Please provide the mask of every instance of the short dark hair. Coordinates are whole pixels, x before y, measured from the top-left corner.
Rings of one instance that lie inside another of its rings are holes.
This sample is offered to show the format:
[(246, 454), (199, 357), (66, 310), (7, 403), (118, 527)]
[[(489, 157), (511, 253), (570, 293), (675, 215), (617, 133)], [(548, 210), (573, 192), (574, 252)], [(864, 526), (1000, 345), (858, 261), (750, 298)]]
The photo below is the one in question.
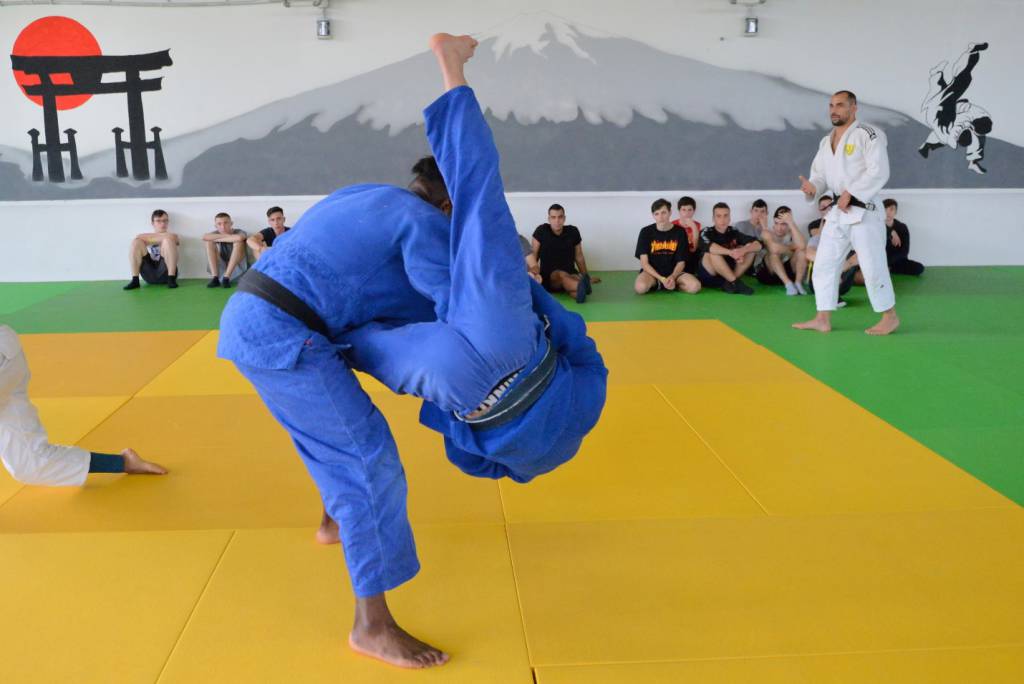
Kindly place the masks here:
[(151, 222), (157, 218), (162, 217), (168, 216), (168, 214), (165, 210), (157, 209), (152, 212), (151, 217)]
[(775, 211), (772, 218), (778, 218), (781, 214), (786, 213), (792, 213), (790, 208), (784, 205), (780, 205)]
[(548, 208), (547, 213), (549, 214), (553, 211), (561, 211), (564, 215), (565, 211), (563, 206), (559, 204), (555, 203)]
[(752, 203), (751, 207), (752, 209), (757, 208), (763, 208), (767, 211), (767, 204), (764, 199), (758, 198)]
[(414, 177), (407, 188), (430, 204), (440, 209), (446, 202), (450, 202), (450, 197), (443, 177), (437, 164), (436, 159), (432, 156), (425, 156), (418, 160), (410, 170)]
[(724, 202), (717, 202), (713, 207), (713, 212), (719, 209), (723, 209), (730, 210), (730, 208), (728, 204)]
[(228, 213), (224, 212), (220, 212), (215, 215), (214, 219), (226, 218), (231, 219), (230, 215)]
[(820, 196), (817, 201), (818, 205), (820, 205), (823, 200), (828, 200), (830, 203), (835, 201), (832, 195), (825, 194), (825, 195)]
[(662, 208), (665, 208), (671, 211), (672, 206), (670, 202), (663, 198), (659, 198), (652, 203), (651, 208), (652, 214)]
[(278, 206), (272, 206), (267, 210), (266, 215), (269, 218), (272, 214), (276, 213), (280, 213), (284, 214), (284, 210)]
[(898, 209), (898, 202), (894, 199), (888, 198), (883, 200), (883, 206), (886, 208), (893, 207)]
[(692, 207), (696, 210), (696, 203), (695, 199), (689, 196), (683, 196), (678, 200), (677, 207), (678, 210), (684, 206), (688, 206)]
[(833, 96), (838, 95), (846, 95), (851, 104), (857, 104), (857, 97), (852, 91), (848, 90), (839, 90), (834, 93)]

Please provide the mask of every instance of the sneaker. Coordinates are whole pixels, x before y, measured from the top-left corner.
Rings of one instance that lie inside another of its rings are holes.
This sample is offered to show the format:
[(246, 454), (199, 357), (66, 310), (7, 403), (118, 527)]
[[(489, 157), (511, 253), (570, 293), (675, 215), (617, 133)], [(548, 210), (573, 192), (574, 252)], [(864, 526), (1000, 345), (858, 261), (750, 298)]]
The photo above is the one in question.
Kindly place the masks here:
[(806, 295), (808, 294), (804, 287), (802, 283), (796, 281), (794, 284), (798, 295)]
[(744, 295), (754, 295), (754, 290), (749, 286), (741, 280), (738, 279), (734, 284), (736, 293)]
[(726, 293), (731, 294), (738, 294), (737, 287), (736, 288), (737, 283), (733, 281), (724, 281), (721, 286), (721, 290)]
[(590, 290), (590, 279), (589, 274), (583, 274), (577, 288), (576, 296), (575, 298), (577, 303), (581, 304), (585, 302), (586, 297)]
[(842, 274), (839, 286), (838, 292), (840, 296), (844, 295), (849, 292), (852, 287), (853, 287), (856, 274), (859, 270), (858, 266), (852, 267)]
[(220, 280), (214, 275), (206, 285), (207, 288), (216, 288), (221, 286)]
[(177, 275), (169, 275), (168, 278), (168, 282), (167, 284), (168, 288), (173, 289), (178, 288)]
[(224, 288), (230, 288), (231, 286), (231, 282), (230, 278), (224, 276), (221, 280), (221, 286)]
[(800, 294), (795, 284), (791, 282), (785, 284), (785, 289), (787, 296), (795, 296)]
[(847, 302), (841, 298), (838, 298), (837, 305), (837, 309), (839, 308), (843, 308), (847, 306)]
[(140, 284), (139, 277), (133, 277), (129, 283), (121, 288), (124, 290), (131, 290), (140, 288)]

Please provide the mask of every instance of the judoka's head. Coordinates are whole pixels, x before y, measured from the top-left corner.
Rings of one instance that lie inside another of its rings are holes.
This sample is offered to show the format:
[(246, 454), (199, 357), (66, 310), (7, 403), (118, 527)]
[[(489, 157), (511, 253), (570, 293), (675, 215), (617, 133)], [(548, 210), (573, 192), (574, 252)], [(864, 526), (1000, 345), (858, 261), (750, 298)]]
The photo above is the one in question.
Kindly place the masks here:
[(155, 209), (151, 215), (151, 224), (153, 227), (155, 232), (162, 233), (168, 231), (169, 221), (169, 217), (167, 212), (161, 209)]
[(548, 214), (548, 222), (555, 234), (560, 234), (564, 227), (566, 219), (564, 207), (558, 204), (554, 204), (549, 207)]
[(713, 208), (713, 220), (715, 228), (722, 232), (723, 232), (729, 227), (731, 220), (731, 213), (729, 205), (723, 202), (717, 202)]
[(662, 198), (655, 201), (651, 207), (652, 216), (658, 226), (663, 228), (671, 224), (671, 203), (667, 200)]
[(233, 221), (230, 216), (230, 215), (225, 212), (221, 212), (216, 215), (214, 221), (215, 229), (218, 233), (225, 234), (231, 234), (233, 227)]
[(898, 208), (898, 202), (894, 199), (888, 198), (883, 200), (883, 205), (885, 209), (886, 219), (891, 222), (895, 218)]
[(443, 177), (433, 156), (427, 156), (418, 160), (411, 170), (415, 177), (407, 188), (425, 201), (436, 207), (447, 215), (451, 216), (452, 206), (449, 194)]
[(837, 127), (844, 126), (855, 120), (857, 109), (857, 99), (855, 94), (848, 90), (842, 90), (836, 92), (830, 99), (829, 107), (830, 119), (833, 126)]

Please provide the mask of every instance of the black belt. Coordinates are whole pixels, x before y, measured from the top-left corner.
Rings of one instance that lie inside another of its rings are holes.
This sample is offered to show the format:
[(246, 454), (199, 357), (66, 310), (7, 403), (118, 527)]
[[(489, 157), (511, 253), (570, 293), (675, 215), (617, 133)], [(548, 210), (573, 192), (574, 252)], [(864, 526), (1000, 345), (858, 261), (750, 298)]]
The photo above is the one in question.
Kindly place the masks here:
[(273, 305), (303, 323), (311, 330), (321, 334), (326, 338), (330, 339), (328, 328), (320, 316), (302, 300), (289, 290), (272, 278), (259, 271), (249, 270), (238, 282), (238, 290), (254, 295)]
[(498, 427), (515, 419), (527, 411), (545, 391), (553, 378), (557, 367), (558, 354), (546, 336), (543, 342), (546, 346), (545, 353), (538, 365), (507, 392), (485, 415), (475, 419), (459, 418), (474, 430), (485, 430)]
[[(862, 208), (868, 211), (875, 211), (876, 206), (873, 202), (865, 203), (851, 195), (850, 206)], [(841, 195), (833, 195), (832, 198), (834, 203), (838, 203)]]

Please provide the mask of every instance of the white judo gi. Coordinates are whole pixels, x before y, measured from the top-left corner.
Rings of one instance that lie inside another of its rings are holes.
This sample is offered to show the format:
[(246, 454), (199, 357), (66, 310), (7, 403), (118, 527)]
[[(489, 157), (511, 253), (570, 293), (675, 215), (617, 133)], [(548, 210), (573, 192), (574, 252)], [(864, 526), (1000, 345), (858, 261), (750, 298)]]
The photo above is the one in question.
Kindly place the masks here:
[(80, 448), (50, 444), (46, 432), (39, 419), (37, 411), (28, 398), (29, 368), (16, 333), (8, 326), (0, 325), (0, 460), (15, 479), (26, 484), (75, 486), (84, 484), (90, 465), (90, 452)]
[(832, 153), (830, 134), (823, 138), (812, 164), (808, 180), (816, 189), (811, 201), (827, 193), (838, 196), (845, 191), (872, 208), (867, 209), (851, 206), (844, 213), (835, 205), (826, 215), (812, 275), (818, 312), (837, 309), (838, 290), (844, 262), (851, 247), (856, 251), (871, 305), (876, 312), (882, 312), (895, 307), (895, 297), (886, 257), (887, 231), (884, 220), (884, 211), (879, 193), (890, 177), (886, 137), (880, 129), (855, 121), (845, 132)]

